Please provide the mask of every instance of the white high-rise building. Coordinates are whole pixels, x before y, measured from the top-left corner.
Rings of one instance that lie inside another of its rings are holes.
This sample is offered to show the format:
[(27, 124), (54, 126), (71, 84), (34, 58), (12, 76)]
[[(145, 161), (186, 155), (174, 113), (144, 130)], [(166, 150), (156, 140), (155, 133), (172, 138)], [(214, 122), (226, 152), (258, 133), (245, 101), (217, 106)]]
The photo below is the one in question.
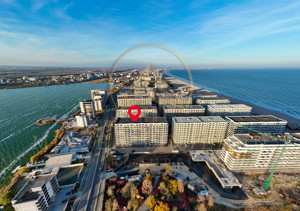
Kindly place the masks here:
[[(158, 116), (158, 112), (156, 106), (139, 106), (140, 110), (141, 108), (141, 113), (139, 117), (156, 117)], [(130, 107), (121, 107), (116, 110), (116, 117), (119, 118), (130, 118), (128, 111)], [(137, 114), (137, 112), (136, 110), (132, 110), (132, 114), (135, 115)]]
[(96, 112), (103, 111), (104, 109), (104, 107), (107, 101), (107, 94), (106, 90), (102, 89), (97, 89), (99, 90), (91, 90), (91, 98), (94, 102), (95, 110)]
[(256, 170), (269, 170), (273, 168), (276, 162), (278, 161), (277, 165), (276, 170), (292, 169), (291, 170), (300, 168), (300, 141), (294, 140), (287, 144), (285, 149), (279, 161), (278, 158), (282, 150), (287, 139), (282, 137), (281, 140), (275, 139), (274, 137), (263, 135), (235, 135), (227, 138), (224, 142), (222, 147), (222, 151), (220, 157), (225, 164), (229, 170), (239, 172), (246, 172)]
[(59, 190), (59, 185), (57, 179), (55, 175), (46, 175), (44, 176), (39, 176), (35, 178), (31, 178), (24, 186), (15, 196), (11, 201), (12, 205), (16, 211), (45, 211), (49, 209), (49, 206), (51, 202), (55, 199), (56, 194)]
[(152, 98), (147, 95), (118, 95), (117, 98), (118, 107), (130, 107), (134, 105), (152, 105)]
[(204, 106), (208, 105), (219, 104), (226, 104), (230, 103), (230, 100), (228, 98), (218, 97), (200, 97), (202, 98), (197, 98), (195, 103), (199, 105), (204, 105)]
[(172, 117), (189, 116), (204, 116), (205, 114), (205, 109), (203, 106), (199, 105), (166, 105), (164, 106), (163, 107), (163, 116), (165, 116), (170, 124), (172, 123)]
[(201, 143), (207, 144), (220, 143), (225, 139), (227, 131), (228, 122), (222, 118), (218, 116), (201, 116), (197, 117), (172, 117), (172, 137), (175, 144), (181, 144), (192, 143), (190, 144)]
[(89, 122), (88, 118), (89, 119), (88, 115), (84, 114), (82, 115), (77, 115), (76, 118), (77, 126), (79, 127), (83, 127), (83, 128), (88, 126)]
[(140, 145), (144, 146), (157, 145), (162, 145), (167, 144), (168, 138), (168, 124), (165, 117), (143, 117), (134, 122), (128, 118), (119, 118), (114, 125), (114, 131), (116, 143), (117, 146), (129, 146)]
[(287, 121), (276, 117), (271, 115), (252, 115), (250, 116), (229, 116), (225, 118), (229, 120), (228, 135), (229, 136), (230, 136), (234, 134), (248, 134), (246, 133), (255, 134), (261, 133), (278, 134), (283, 134), (285, 128), (287, 124)]
[(95, 118), (96, 116), (96, 114), (93, 100), (83, 100), (85, 101), (81, 101), (80, 104), (81, 113), (83, 114), (87, 114), (88, 115), (90, 120)]
[(207, 105), (206, 115), (209, 116), (219, 116), (223, 117), (228, 116), (246, 116), (251, 114), (252, 109), (253, 108), (244, 104), (215, 104), (213, 105)]

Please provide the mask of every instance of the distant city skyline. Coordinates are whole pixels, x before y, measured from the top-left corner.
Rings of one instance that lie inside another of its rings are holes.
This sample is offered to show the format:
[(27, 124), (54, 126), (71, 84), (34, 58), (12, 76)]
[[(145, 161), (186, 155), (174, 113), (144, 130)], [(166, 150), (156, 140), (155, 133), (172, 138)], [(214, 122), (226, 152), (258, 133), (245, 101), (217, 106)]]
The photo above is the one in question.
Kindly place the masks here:
[[(0, 65), (75, 67), (110, 67), (114, 61), (122, 52), (131, 47), (143, 43), (155, 43), (167, 46), (179, 54), (191, 68), (242, 68), (287, 67), (300, 67), (300, 2), (294, 1), (230, 1), (164, 1), (150, 1), (146, 3), (139, 1), (100, 1), (68, 2), (56, 0), (34, 0), (28, 1), (6, 0), (0, 0)], [(150, 48), (135, 50), (122, 59), (118, 67), (144, 67), (151, 63), (155, 66), (180, 68), (181, 65), (174, 56), (160, 49)]]

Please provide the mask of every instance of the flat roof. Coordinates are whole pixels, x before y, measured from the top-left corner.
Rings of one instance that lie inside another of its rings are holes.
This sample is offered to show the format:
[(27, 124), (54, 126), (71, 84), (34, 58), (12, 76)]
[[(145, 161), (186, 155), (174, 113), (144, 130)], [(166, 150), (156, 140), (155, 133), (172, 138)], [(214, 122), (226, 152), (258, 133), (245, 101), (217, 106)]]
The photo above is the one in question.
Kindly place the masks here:
[(177, 123), (194, 123), (211, 122), (228, 122), (222, 118), (223, 117), (217, 116), (201, 116), (201, 117), (199, 116), (195, 117), (197, 116), (193, 116), (189, 117), (173, 117), (174, 121)]
[(208, 108), (214, 108), (212, 109), (217, 108), (253, 108), (244, 104), (214, 104), (212, 105), (208, 105)]
[(164, 105), (164, 108), (167, 109), (203, 109), (201, 110), (205, 109), (203, 106), (199, 105)]
[(166, 119), (166, 117), (141, 117), (136, 120), (136, 122), (132, 122), (134, 121), (130, 118), (118, 118), (116, 122), (114, 123), (119, 124), (125, 124), (129, 123), (127, 124), (143, 123), (168, 123)]
[(147, 98), (151, 98), (152, 99), (150, 96), (146, 95), (118, 95), (117, 98), (120, 99), (136, 99)]
[(229, 100), (229, 98), (219, 97), (206, 97), (208, 98), (204, 97), (206, 98), (199, 98), (196, 100)]
[[(252, 135), (246, 134), (244, 135), (235, 135), (232, 137), (230, 137), (230, 140), (234, 139), (238, 140), (244, 144), (251, 145), (256, 145), (264, 144), (269, 145), (280, 144), (284, 144), (286, 140), (285, 136), (280, 137), (280, 140), (274, 137), (265, 135)], [(300, 144), (300, 141), (296, 141), (294, 138), (290, 143), (296, 144)]]
[(233, 120), (235, 122), (287, 122), (287, 121), (276, 117), (272, 115), (251, 115), (249, 116), (229, 116), (226, 118)]
[(68, 154), (64, 155), (52, 156), (46, 161), (46, 167), (53, 166), (70, 165), (72, 160), (73, 154)]
[[(156, 106), (146, 105), (139, 105), (138, 107), (141, 109), (157, 109), (157, 107)], [(116, 110), (127, 110), (131, 107), (120, 107)]]
[(43, 176), (39, 176), (33, 179), (30, 179), (23, 187), (15, 196), (12, 201), (13, 204), (16, 204), (25, 202), (30, 201), (37, 200), (41, 193), (40, 189), (38, 189), (35, 191), (32, 189), (36, 188), (41, 187), (42, 184), (47, 181), (53, 177), (53, 175), (45, 175)]

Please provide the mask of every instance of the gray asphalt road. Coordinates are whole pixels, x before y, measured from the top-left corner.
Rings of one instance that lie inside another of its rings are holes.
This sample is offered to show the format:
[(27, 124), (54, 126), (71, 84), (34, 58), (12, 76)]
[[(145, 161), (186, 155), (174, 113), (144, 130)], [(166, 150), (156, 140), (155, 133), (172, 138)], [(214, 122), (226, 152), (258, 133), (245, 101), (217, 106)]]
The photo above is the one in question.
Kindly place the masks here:
[(78, 205), (77, 210), (83, 211), (90, 210), (95, 210), (97, 200), (99, 196), (99, 187), (101, 183), (103, 177), (102, 172), (99, 172), (99, 168), (103, 169), (103, 167), (105, 156), (105, 152), (106, 144), (104, 140), (105, 138), (104, 133), (105, 135), (106, 127), (105, 120), (107, 120), (111, 115), (111, 111), (107, 111), (109, 112), (105, 112), (103, 117), (101, 120), (100, 125), (102, 125), (99, 130), (95, 145), (94, 153), (91, 158), (91, 163), (90, 168), (88, 174), (85, 179), (86, 181), (84, 189)]

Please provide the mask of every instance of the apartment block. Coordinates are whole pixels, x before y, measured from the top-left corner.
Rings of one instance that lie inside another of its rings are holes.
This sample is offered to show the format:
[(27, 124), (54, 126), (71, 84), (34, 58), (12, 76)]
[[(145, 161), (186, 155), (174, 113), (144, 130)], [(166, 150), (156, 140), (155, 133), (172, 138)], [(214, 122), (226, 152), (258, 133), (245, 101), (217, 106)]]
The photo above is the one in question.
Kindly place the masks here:
[(244, 104), (215, 104), (213, 105), (207, 105), (206, 115), (209, 116), (219, 116), (223, 117), (228, 116), (246, 116), (251, 114), (252, 109), (253, 108)]
[(167, 120), (171, 125), (172, 121), (172, 117), (187, 116), (204, 116), (205, 114), (205, 109), (203, 106), (199, 105), (167, 105), (163, 106), (163, 116), (167, 118)]
[[(142, 110), (141, 111), (140, 117), (156, 117), (158, 116), (158, 112), (156, 106), (140, 106), (138, 107)], [(128, 113), (128, 109), (131, 107), (119, 107), (116, 111), (116, 117), (119, 118), (130, 118), (129, 114)], [(138, 114), (137, 113), (137, 110), (133, 110), (130, 112), (134, 115)]]
[(88, 118), (89, 119), (88, 115), (84, 114), (82, 115), (78, 115), (74, 118), (76, 118), (77, 126), (79, 127), (83, 127), (83, 128), (88, 126), (89, 122)]
[(191, 105), (192, 103), (192, 97), (190, 96), (183, 95), (179, 95), (177, 96), (161, 96), (157, 97), (158, 101), (158, 104), (161, 105)]
[(130, 107), (134, 105), (152, 105), (152, 98), (147, 95), (118, 95), (117, 98), (118, 107)]
[(260, 133), (279, 134), (283, 134), (286, 126), (287, 125), (287, 121), (276, 117), (271, 115), (252, 115), (250, 116), (227, 116), (226, 119), (229, 120), (228, 135), (229, 136), (230, 136), (234, 134), (256, 134)]
[(278, 161), (276, 169), (278, 170), (291, 169), (295, 169), (300, 168), (300, 141), (294, 140), (290, 141), (290, 143), (286, 145), (286, 147), (279, 161), (277, 160), (280, 154), (283, 149), (284, 145), (287, 140), (283, 135), (280, 140), (264, 135), (247, 135), (236, 135), (229, 137), (224, 141), (220, 157), (229, 170), (239, 172), (244, 172), (256, 170), (268, 170), (272, 169), (277, 161)]
[(173, 117), (172, 122), (172, 137), (175, 144), (184, 144), (189, 143), (193, 144), (198, 143), (210, 144), (222, 142), (225, 138), (227, 131), (228, 122), (221, 117), (217, 116), (201, 116), (197, 117)]
[(96, 90), (91, 90), (91, 98), (94, 102), (95, 110), (96, 112), (103, 111), (104, 109), (104, 107), (107, 101), (107, 94), (106, 90), (102, 89), (98, 89)]
[(16, 211), (22, 211), (26, 210), (35, 211), (45, 211), (49, 209), (49, 206), (52, 201), (55, 200), (56, 193), (59, 191), (59, 185), (57, 179), (55, 175), (43, 175), (45, 176), (40, 176), (33, 178), (30, 179), (24, 186), (15, 196), (11, 201), (12, 205)]
[(204, 105), (204, 106), (208, 105), (219, 104), (226, 104), (230, 103), (230, 100), (228, 98), (216, 97), (200, 97), (202, 98), (197, 98), (195, 103), (199, 105)]
[(115, 140), (117, 146), (131, 146), (138, 145), (145, 146), (156, 145), (160, 145), (167, 144), (168, 138), (168, 123), (164, 117), (143, 117), (134, 122), (129, 118), (120, 118), (115, 122), (114, 127)]
[(81, 113), (83, 114), (87, 114), (88, 115), (90, 120), (95, 118), (96, 116), (96, 114), (93, 100), (83, 100), (85, 101), (81, 101), (80, 104)]

